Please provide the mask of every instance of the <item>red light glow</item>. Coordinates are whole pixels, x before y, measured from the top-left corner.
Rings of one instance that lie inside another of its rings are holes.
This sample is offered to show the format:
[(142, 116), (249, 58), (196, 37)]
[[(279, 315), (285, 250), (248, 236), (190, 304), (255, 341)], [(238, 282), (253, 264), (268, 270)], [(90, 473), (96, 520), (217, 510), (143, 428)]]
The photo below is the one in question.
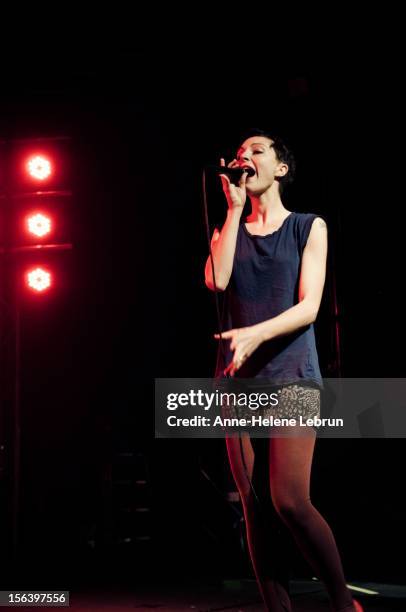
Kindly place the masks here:
[(50, 161), (46, 158), (40, 155), (35, 155), (28, 160), (26, 166), (28, 172), (31, 177), (37, 180), (42, 181), (48, 178), (51, 174), (52, 170)]
[(50, 233), (51, 229), (51, 219), (48, 217), (40, 213), (26, 217), (26, 224), (28, 232), (40, 238)]
[(41, 292), (47, 289), (51, 286), (51, 277), (50, 273), (39, 267), (28, 272), (26, 276), (27, 282), (28, 287), (38, 292)]

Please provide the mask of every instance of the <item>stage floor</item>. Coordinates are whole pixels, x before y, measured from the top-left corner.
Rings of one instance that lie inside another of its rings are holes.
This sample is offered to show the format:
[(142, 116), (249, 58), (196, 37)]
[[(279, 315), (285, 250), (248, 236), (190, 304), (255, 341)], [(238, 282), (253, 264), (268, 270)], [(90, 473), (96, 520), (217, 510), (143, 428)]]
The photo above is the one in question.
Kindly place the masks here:
[[(89, 612), (131, 610), (138, 612), (150, 612), (154, 610), (161, 612), (180, 612), (184, 611), (195, 612), (264, 612), (255, 582), (251, 580), (225, 580), (221, 582), (195, 582), (154, 585), (150, 584), (134, 588), (134, 590), (116, 588), (107, 590), (97, 589), (70, 592), (70, 605), (68, 609), (77, 612)], [(406, 610), (406, 586), (388, 585), (362, 582), (349, 584), (354, 595), (362, 604), (366, 612), (396, 612)], [(311, 612), (330, 611), (329, 602), (324, 587), (317, 581), (297, 581), (291, 581), (291, 598), (294, 612), (306, 611)], [(18, 607), (22, 611), (31, 612), (36, 608), (30, 607)], [(64, 608), (52, 608), (57, 611)]]

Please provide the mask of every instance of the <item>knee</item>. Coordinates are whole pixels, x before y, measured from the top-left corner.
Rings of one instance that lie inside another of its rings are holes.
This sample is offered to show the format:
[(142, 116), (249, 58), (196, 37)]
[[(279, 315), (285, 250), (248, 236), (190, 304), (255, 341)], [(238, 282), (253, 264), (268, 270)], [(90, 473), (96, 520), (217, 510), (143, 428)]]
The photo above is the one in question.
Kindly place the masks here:
[(299, 523), (305, 520), (311, 506), (310, 498), (306, 499), (300, 499), (292, 497), (291, 498), (283, 497), (283, 498), (274, 500), (274, 506), (279, 516), (286, 522), (294, 522)]

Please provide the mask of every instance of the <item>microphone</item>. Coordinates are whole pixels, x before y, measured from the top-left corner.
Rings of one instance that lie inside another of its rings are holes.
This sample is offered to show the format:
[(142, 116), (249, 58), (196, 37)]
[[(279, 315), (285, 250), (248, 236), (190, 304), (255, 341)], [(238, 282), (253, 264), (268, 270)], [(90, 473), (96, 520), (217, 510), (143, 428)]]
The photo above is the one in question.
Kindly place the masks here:
[(252, 177), (256, 174), (253, 168), (249, 167), (241, 168), (243, 167), (238, 167), (233, 168), (220, 166), (208, 166), (208, 169), (212, 170), (217, 174), (224, 174), (228, 176), (233, 180), (239, 181), (244, 172), (247, 172), (248, 177)]

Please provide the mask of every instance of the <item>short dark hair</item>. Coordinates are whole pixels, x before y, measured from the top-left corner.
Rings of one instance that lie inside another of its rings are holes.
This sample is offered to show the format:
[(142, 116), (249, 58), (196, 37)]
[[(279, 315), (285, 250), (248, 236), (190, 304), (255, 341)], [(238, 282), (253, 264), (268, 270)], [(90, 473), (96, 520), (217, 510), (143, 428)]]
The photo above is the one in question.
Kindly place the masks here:
[(276, 177), (275, 180), (277, 180), (279, 184), (279, 190), (281, 194), (288, 184), (292, 183), (295, 177), (296, 169), (296, 161), (293, 154), (284, 141), (279, 135), (274, 134), (270, 131), (258, 128), (249, 128), (243, 132), (239, 141), (240, 143), (245, 141), (248, 138), (255, 136), (263, 136), (273, 141), (272, 147), (274, 150), (278, 161), (285, 163), (288, 167), (288, 172), (282, 177)]

